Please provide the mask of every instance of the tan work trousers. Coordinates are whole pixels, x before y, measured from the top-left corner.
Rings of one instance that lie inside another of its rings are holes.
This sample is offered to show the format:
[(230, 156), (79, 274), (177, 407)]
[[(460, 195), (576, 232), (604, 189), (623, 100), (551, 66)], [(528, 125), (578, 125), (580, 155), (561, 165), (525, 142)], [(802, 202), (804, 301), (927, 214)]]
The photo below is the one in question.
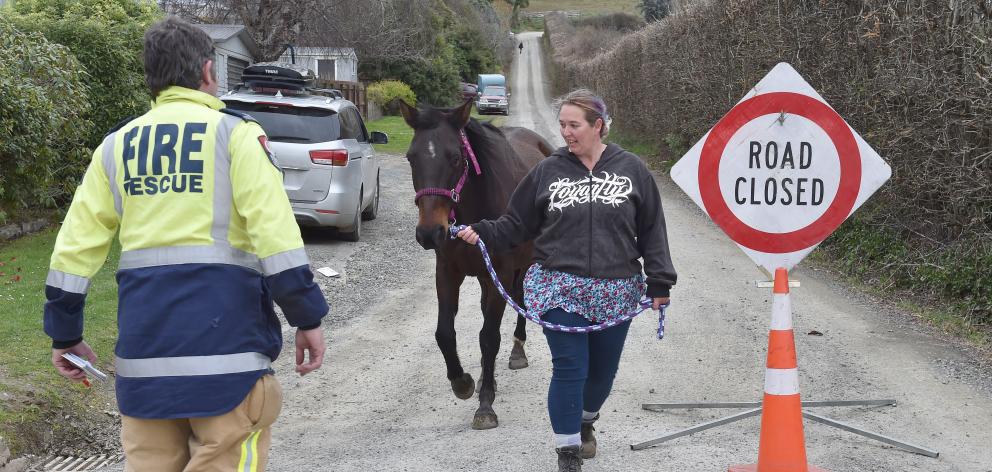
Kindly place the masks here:
[(162, 471), (167, 472), (264, 472), (271, 443), (271, 427), (281, 410), (282, 390), (274, 376), (266, 375), (261, 377), (240, 405), (225, 414), (211, 417), (175, 419), (144, 419), (122, 416), (122, 442), (126, 461), (125, 472)]

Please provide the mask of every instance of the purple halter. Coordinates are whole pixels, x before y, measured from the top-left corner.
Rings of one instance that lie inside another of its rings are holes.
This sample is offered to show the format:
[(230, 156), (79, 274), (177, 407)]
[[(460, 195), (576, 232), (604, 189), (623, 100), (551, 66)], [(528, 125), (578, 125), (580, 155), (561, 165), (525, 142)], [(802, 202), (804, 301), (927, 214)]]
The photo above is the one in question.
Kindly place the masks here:
[[(469, 165), (471, 163), (475, 171), (475, 175), (481, 175), (481, 170), (475, 154), (469, 142), (464, 129), (460, 129), (460, 133), (462, 156), (466, 161), (461, 177), (453, 189), (447, 189), (432, 187), (424, 188), (416, 192), (414, 203), (416, 204), (422, 196), (432, 195), (437, 196), (441, 196), (449, 198), (456, 204), (460, 201), (460, 194), (467, 180)], [(449, 222), (453, 223), (456, 221), (455, 214), (455, 208), (453, 204), (449, 214)]]

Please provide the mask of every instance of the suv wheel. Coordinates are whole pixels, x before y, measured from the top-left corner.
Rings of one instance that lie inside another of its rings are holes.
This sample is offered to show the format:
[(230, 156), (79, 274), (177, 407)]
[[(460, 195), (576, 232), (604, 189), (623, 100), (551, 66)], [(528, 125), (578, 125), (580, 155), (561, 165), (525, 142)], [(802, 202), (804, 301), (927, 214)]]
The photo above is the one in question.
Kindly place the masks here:
[(380, 189), (380, 179), (377, 173), (377, 179), (373, 197), (371, 202), (369, 206), (362, 214), (362, 219), (367, 220), (373, 220), (377, 218), (378, 213), (379, 209)]
[(361, 208), (362, 199), (363, 195), (360, 193), (359, 201), (357, 206), (354, 220), (352, 226), (347, 230), (339, 233), (341, 238), (346, 241), (355, 242), (359, 241), (361, 234), (362, 219)]

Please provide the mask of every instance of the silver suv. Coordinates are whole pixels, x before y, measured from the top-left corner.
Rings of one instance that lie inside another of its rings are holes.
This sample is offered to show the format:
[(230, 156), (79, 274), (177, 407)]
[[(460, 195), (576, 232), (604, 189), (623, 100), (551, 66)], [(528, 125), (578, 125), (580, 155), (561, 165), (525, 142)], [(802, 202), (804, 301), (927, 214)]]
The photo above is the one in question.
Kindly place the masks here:
[(267, 134), (269, 146), (284, 174), (284, 186), (288, 195), (297, 221), (300, 226), (335, 227), (344, 240), (355, 241), (360, 239), (362, 220), (374, 220), (378, 213), (380, 190), (379, 165), (372, 144), (385, 144), (389, 140), (384, 133), (376, 132), (369, 133), (356, 106), (335, 91), (307, 89), (298, 90), (250, 82), (247, 87), (240, 87), (220, 97), (229, 109), (245, 112), (258, 121)]

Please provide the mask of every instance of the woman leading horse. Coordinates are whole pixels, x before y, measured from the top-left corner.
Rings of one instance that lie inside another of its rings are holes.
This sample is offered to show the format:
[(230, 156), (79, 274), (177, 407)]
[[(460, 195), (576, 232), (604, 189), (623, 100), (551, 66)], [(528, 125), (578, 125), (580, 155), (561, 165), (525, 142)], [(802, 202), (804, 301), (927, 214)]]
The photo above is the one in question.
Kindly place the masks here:
[[(669, 302), (669, 293), (677, 278), (669, 253), (665, 223), (658, 187), (646, 166), (639, 157), (613, 144), (604, 144), (610, 122), (604, 101), (587, 90), (575, 90), (558, 101), (560, 132), (567, 145), (533, 168), (514, 191), (505, 216), (484, 220), (460, 231), (457, 236), (473, 245), (481, 238), (494, 253), (533, 239), (535, 263), (528, 270), (524, 281), (526, 310), (538, 314), (546, 321), (567, 326), (588, 326), (614, 320), (635, 309), (644, 294), (652, 298), (654, 310)], [(597, 449), (592, 427), (611, 389), (631, 321), (601, 331), (583, 334), (544, 330), (553, 358), (553, 372), (548, 394), (548, 409), (554, 434), (560, 472), (580, 471), (583, 458), (594, 458)]]

